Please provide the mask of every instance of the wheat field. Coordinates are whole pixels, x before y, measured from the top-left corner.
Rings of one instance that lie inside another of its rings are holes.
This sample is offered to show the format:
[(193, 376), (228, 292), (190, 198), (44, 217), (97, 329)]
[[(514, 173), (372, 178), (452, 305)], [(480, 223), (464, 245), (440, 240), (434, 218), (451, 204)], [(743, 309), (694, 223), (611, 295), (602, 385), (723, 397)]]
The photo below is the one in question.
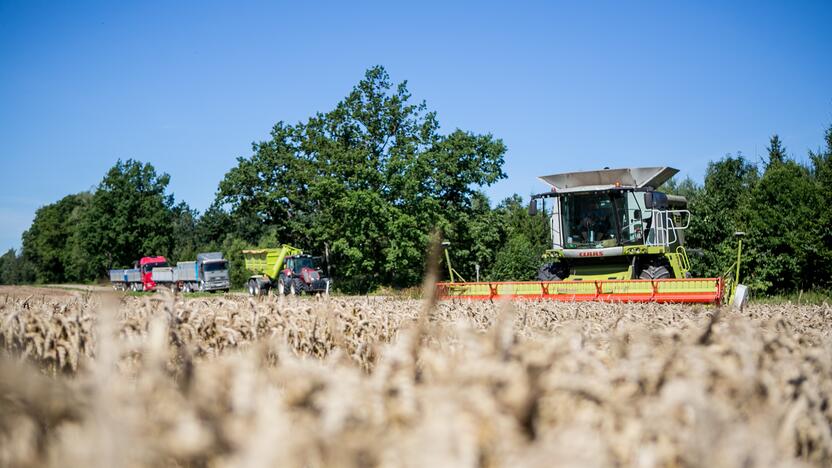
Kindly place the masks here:
[(751, 305), (742, 311), (691, 306), (545, 303), (458, 303), (376, 298), (295, 299), (270, 297), (258, 300), (234, 296), (189, 298), (163, 293), (138, 298), (106, 293), (0, 294), (0, 466), (212, 466), (360, 467), (739, 466), (829, 466), (832, 462), (832, 307)]

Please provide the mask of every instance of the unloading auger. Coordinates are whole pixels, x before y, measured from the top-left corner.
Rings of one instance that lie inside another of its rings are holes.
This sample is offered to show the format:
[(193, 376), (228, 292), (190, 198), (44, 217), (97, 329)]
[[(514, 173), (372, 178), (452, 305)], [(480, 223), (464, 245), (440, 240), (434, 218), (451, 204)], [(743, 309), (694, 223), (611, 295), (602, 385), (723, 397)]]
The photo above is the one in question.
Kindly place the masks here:
[(745, 299), (745, 287), (737, 287), (739, 278), (739, 249), (735, 276), (731, 270), (728, 276), (712, 278), (692, 278), (690, 261), (684, 245), (684, 231), (688, 228), (691, 216), (685, 197), (666, 194), (655, 190), (679, 171), (669, 167), (644, 167), (565, 173), (540, 177), (550, 187), (550, 191), (532, 196), (529, 211), (533, 216), (541, 212), (548, 217), (552, 246), (543, 254), (544, 263), (538, 272), (538, 281), (484, 282), (453, 281), (437, 283), (438, 295), (444, 299), (497, 299), (501, 298), (570, 301), (689, 303), (721, 303), (733, 300), (737, 288)]

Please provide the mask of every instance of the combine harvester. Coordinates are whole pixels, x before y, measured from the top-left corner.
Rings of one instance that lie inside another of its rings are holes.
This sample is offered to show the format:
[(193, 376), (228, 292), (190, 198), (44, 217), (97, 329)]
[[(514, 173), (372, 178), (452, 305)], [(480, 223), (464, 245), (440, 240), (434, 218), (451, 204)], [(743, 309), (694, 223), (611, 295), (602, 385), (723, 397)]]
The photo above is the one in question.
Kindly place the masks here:
[(739, 245), (737, 262), (723, 278), (690, 278), (690, 263), (684, 244), (684, 232), (691, 218), (685, 197), (664, 194), (655, 190), (679, 171), (668, 167), (646, 167), (566, 173), (540, 177), (552, 188), (549, 192), (533, 195), (529, 209), (530, 215), (537, 215), (539, 203), (549, 219), (552, 246), (543, 254), (544, 264), (538, 272), (538, 281), (510, 282), (464, 282), (447, 262), (451, 281), (436, 284), (441, 299), (496, 299), (500, 298), (571, 301), (689, 303), (717, 304), (732, 301), (742, 304), (747, 294), (744, 286), (735, 287), (739, 279)]

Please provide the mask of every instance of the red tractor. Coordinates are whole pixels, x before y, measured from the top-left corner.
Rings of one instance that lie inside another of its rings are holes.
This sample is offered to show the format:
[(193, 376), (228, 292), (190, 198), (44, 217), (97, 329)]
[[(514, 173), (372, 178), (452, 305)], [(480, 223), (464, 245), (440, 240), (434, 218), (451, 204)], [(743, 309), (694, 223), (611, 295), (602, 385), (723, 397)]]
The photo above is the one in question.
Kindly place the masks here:
[(249, 279), (247, 284), (250, 295), (261, 295), (267, 293), (270, 288), (277, 288), (277, 294), (293, 294), (297, 295), (321, 293), (328, 294), (331, 286), (331, 279), (323, 277), (321, 269), (316, 265), (315, 257), (304, 253), (299, 249), (286, 245), (279, 248), (248, 250), (243, 251), (246, 270), (254, 273)]

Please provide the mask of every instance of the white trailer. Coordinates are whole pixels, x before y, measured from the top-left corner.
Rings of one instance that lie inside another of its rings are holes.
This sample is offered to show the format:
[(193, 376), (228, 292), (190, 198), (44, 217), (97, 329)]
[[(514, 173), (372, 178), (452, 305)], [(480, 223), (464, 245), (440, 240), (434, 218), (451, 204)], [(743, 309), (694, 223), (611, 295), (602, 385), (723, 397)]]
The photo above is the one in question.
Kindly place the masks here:
[(141, 273), (139, 269), (117, 269), (113, 270), (109, 270), (109, 278), (115, 290), (125, 291), (129, 289), (133, 291), (138, 291), (142, 290)]

